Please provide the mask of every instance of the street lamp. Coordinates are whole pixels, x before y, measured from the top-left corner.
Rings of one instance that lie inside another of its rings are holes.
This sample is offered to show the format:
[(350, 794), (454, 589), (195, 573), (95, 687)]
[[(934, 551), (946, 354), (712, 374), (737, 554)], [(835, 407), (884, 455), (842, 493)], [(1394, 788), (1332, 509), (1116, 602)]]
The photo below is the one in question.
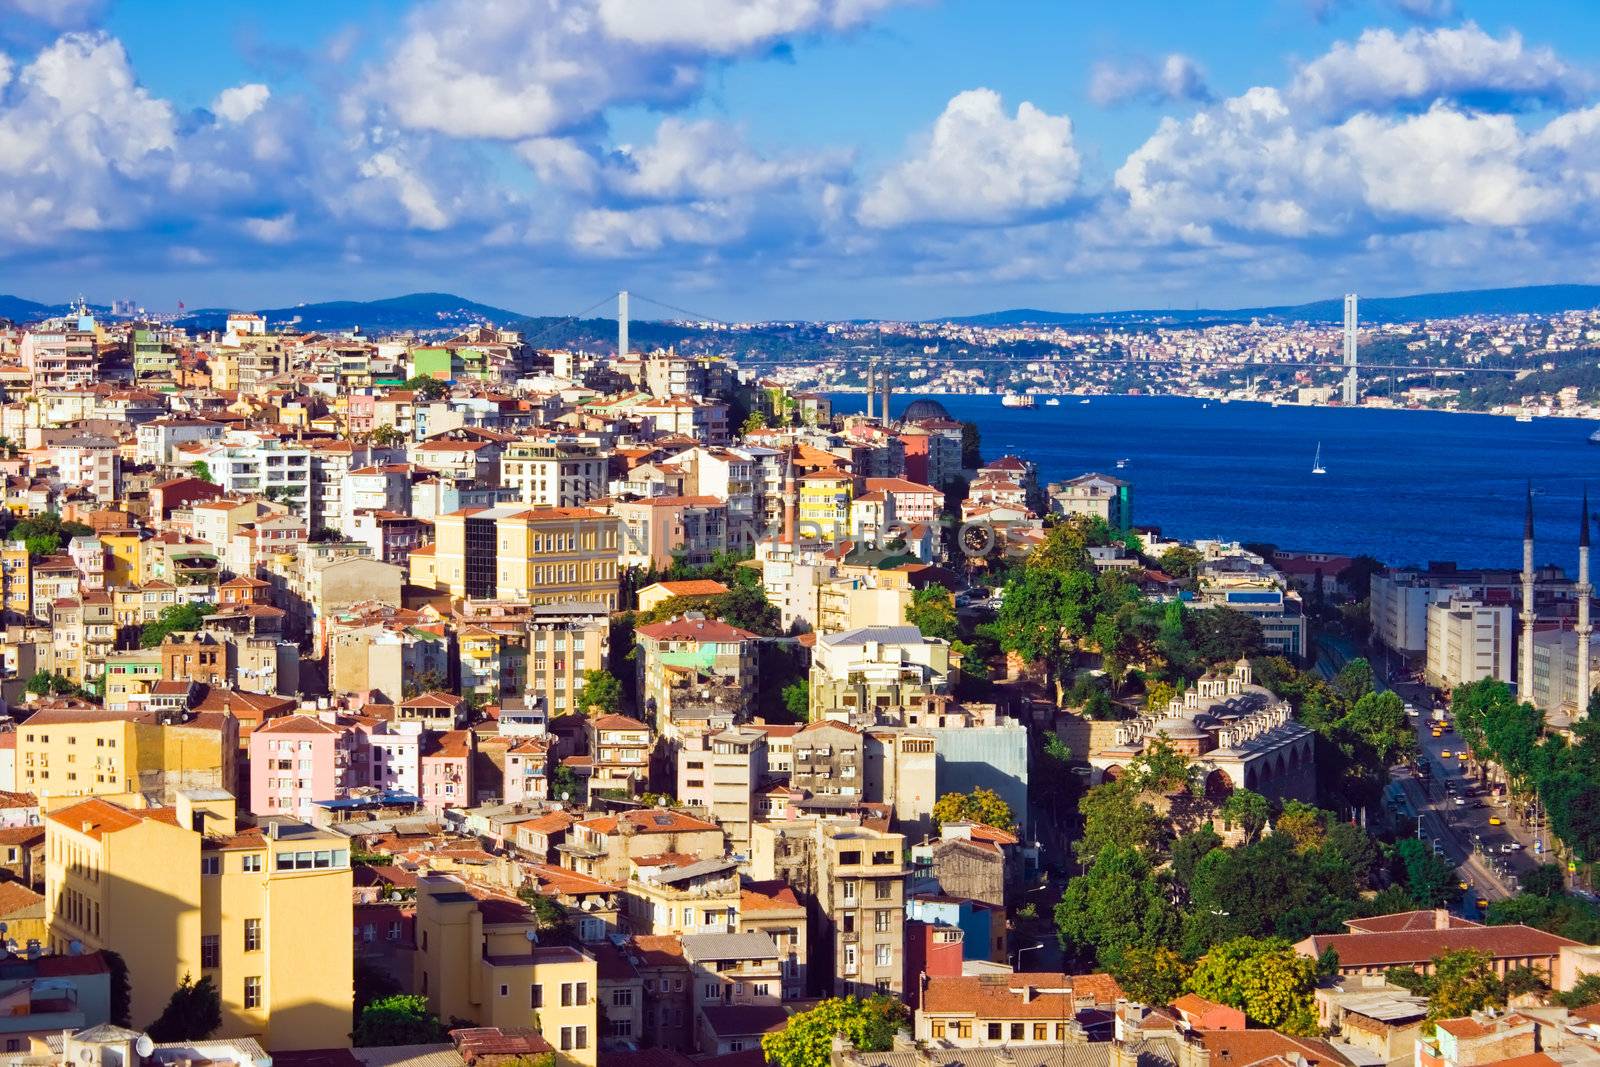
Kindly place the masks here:
[(1037, 942), (1031, 945), (1021, 947), (1016, 950), (1014, 957), (1015, 960), (1014, 967), (1019, 970), (1021, 966), (1021, 958), (1024, 952), (1040, 949), (1044, 947), (1043, 942)]

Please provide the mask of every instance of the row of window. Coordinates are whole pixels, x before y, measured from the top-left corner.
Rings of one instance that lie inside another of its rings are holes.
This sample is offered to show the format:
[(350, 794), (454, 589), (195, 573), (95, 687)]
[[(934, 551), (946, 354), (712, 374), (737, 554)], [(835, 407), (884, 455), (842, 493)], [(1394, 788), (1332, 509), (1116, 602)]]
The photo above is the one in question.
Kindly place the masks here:
[[(219, 854), (208, 854), (201, 857), (201, 875), (216, 876), (223, 873), (224, 856)], [(263, 856), (259, 853), (249, 853), (240, 855), (240, 863), (239, 870), (243, 873), (260, 873), (263, 868)]]

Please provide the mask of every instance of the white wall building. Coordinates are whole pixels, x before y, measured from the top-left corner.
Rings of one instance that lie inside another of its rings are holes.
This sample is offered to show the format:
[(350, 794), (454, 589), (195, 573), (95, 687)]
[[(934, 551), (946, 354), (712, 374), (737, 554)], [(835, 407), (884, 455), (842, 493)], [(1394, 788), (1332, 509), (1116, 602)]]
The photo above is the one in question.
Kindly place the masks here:
[(1487, 677), (1510, 683), (1513, 679), (1512, 609), (1505, 605), (1488, 605), (1473, 599), (1457, 597), (1446, 602), (1431, 604), (1427, 610), (1426, 675), (1430, 683), (1443, 688), (1472, 683)]
[[(1572, 630), (1536, 631), (1533, 652), (1534, 659), (1532, 692), (1528, 697), (1535, 706), (1548, 713), (1560, 713), (1573, 716), (1587, 708), (1589, 695), (1581, 692), (1577, 674), (1578, 635)], [(1591, 636), (1591, 664), (1600, 664), (1600, 634)]]

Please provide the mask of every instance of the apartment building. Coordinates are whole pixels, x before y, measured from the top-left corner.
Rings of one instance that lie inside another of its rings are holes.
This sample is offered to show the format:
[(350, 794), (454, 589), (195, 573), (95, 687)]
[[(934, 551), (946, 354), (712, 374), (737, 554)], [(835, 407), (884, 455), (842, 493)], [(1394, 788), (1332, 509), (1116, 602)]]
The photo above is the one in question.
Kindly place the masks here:
[(632, 794), (647, 780), (652, 742), (648, 725), (636, 719), (618, 714), (605, 714), (588, 719), (585, 725), (591, 762), (590, 789), (620, 789)]
[(48, 798), (142, 794), (170, 797), (182, 790), (200, 788), (236, 791), (236, 756), (239, 746), (239, 722), (230, 712), (148, 711), (111, 711), (66, 702), (41, 708), (16, 730), (17, 788)]
[(733, 932), (736, 928), (742, 897), (737, 861), (719, 857), (699, 859), (670, 855), (635, 858), (625, 884), (625, 913), (628, 931), (635, 934), (655, 935)]
[(527, 509), (519, 505), (501, 505), (490, 508), (465, 508), (435, 518), (435, 542), (431, 556), (412, 555), (413, 581), (448, 591), (453, 598), (509, 600), (541, 604), (580, 602), (604, 604), (608, 610), (615, 610), (619, 588), (618, 535), (615, 518), (584, 508)]
[(814, 647), (810, 679), (810, 706), (812, 719), (838, 714), (867, 724), (903, 721), (909, 714), (919, 714), (936, 698), (950, 691), (954, 682), (948, 641), (924, 637), (915, 626), (868, 626), (819, 636)]
[(905, 912), (905, 836), (847, 823), (819, 823), (816, 828), (816, 919), (812, 968), (813, 983), (821, 985), (825, 994), (867, 996), (880, 993), (898, 997), (904, 993), (902, 959)]
[[(640, 709), (660, 735), (676, 738), (682, 733), (726, 728), (747, 714), (755, 695), (758, 637), (747, 631), (714, 619), (705, 619), (692, 613), (680, 618), (639, 626), (636, 630)], [(724, 689), (728, 699), (715, 699)]]
[(1466, 597), (1453, 597), (1448, 600), (1429, 604), (1427, 611), (1426, 676), (1430, 684), (1447, 689), (1489, 678), (1512, 683), (1514, 676), (1512, 608), (1508, 605), (1491, 605)]
[(500, 458), (500, 485), (515, 491), (523, 505), (540, 508), (576, 508), (606, 495), (608, 457), (596, 444), (574, 440), (545, 439), (517, 441), (507, 445)]
[(687, 807), (703, 811), (722, 827), (727, 836), (730, 850), (736, 854), (748, 854), (750, 840), (750, 824), (757, 815), (755, 796), (766, 785), (768, 737), (764, 731), (746, 727), (732, 727), (721, 731), (686, 738), (677, 754), (676, 796)]
[(695, 1020), (694, 1034), (697, 1051), (710, 1057), (758, 1049), (761, 1036), (785, 1025), (787, 1014), (782, 1005), (782, 978), (779, 953), (770, 938), (759, 932), (685, 934), (681, 939), (684, 958), (691, 972), (691, 1003)]
[(599, 977), (595, 956), (577, 947), (539, 945), (537, 921), (527, 907), (515, 898), (499, 896), (442, 875), (424, 875), (418, 884), (413, 988), (428, 999), (430, 1010), (439, 1017), (470, 1020), (479, 1026), (537, 1028), (553, 1048), (557, 1067), (596, 1067), (600, 1042)]
[(210, 976), (221, 995), (222, 1023), (215, 1037), (256, 1037), (270, 1051), (342, 1047), (348, 1042), (352, 1005), (352, 892), (348, 839), (295, 821), (274, 819), (257, 826), (239, 826), (232, 797), (219, 790), (179, 792), (172, 807), (131, 809), (96, 798), (59, 808), (46, 817), (46, 919), (51, 947), (64, 954), (72, 943), (119, 952), (129, 968), (134, 1020), (156, 1019), (182, 978)]
[(993, 1049), (1081, 1044), (1088, 1039), (1077, 1018), (1081, 1009), (1113, 1009), (1121, 992), (1109, 975), (1074, 975), (1050, 972), (1018, 972), (1010, 974), (928, 975), (922, 978), (915, 1030), (917, 1040), (965, 1049)]
[(623, 567), (664, 570), (678, 560), (692, 566), (702, 566), (729, 547), (727, 504), (723, 500), (709, 496), (655, 496), (614, 503), (612, 508), (620, 523), (621, 548), (620, 561)]
[(1089, 473), (1066, 481), (1049, 485), (1048, 492), (1051, 513), (1069, 516), (1078, 515), (1101, 519), (1114, 530), (1125, 532), (1132, 529), (1132, 489), (1129, 483), (1117, 478), (1097, 473)]

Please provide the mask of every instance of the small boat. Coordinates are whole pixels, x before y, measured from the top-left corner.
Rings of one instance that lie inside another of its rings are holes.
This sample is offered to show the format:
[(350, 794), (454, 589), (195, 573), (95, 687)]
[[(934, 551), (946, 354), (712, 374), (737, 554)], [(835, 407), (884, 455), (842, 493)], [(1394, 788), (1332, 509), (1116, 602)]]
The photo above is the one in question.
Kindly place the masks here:
[(1320, 456), (1320, 440), (1317, 446), (1313, 467), (1311, 473), (1314, 475), (1322, 475), (1326, 474), (1326, 470), (1323, 466)]
[(1124, 469), (1129, 461), (1125, 458), (1116, 460), (1115, 465), (1117, 469)]
[(1060, 406), (1060, 399), (1057, 397), (1050, 397), (1045, 402), (1046, 406), (1054, 407), (1055, 406)]
[(1588, 443), (1600, 445), (1600, 430), (1596, 430), (1589, 435), (1588, 439)]
[(1091, 403), (1091, 401), (1088, 397), (1080, 399), (1079, 403), (1083, 405), (1087, 405)]
[(1033, 396), (1028, 394), (1006, 393), (1001, 398), (1002, 405), (1011, 408), (1023, 408), (1030, 409), (1035, 406), (1035, 400)]
[(1522, 413), (1515, 416), (1515, 421), (1519, 423), (1531, 423), (1533, 420), (1533, 415), (1526, 413)]

